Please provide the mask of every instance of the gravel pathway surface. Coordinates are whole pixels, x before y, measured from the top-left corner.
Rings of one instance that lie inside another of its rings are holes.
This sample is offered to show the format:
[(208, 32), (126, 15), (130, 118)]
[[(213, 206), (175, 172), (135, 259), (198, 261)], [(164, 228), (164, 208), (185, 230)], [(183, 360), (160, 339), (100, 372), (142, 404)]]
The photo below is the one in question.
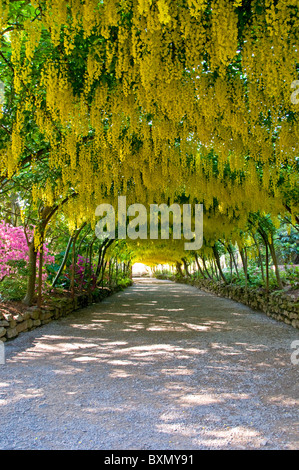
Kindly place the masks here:
[(0, 366), (0, 449), (77, 449), (134, 450), (253, 449), (299, 449), (299, 388), (298, 384), (299, 366), (291, 362), (292, 342), (299, 339), (299, 332), (292, 327), (274, 320), (241, 304), (206, 293), (191, 286), (156, 280), (140, 279), (131, 287), (103, 301), (20, 336), (13, 341), (5, 343), (6, 364)]

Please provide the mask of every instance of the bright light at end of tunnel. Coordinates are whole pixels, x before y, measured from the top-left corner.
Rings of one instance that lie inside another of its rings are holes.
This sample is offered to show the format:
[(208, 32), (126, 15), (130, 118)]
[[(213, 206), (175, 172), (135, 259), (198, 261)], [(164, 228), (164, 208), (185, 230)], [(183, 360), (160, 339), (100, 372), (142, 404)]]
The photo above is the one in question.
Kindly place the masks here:
[(150, 268), (144, 264), (142, 263), (134, 263), (132, 267), (132, 275), (134, 276), (138, 276), (151, 273), (150, 272)]

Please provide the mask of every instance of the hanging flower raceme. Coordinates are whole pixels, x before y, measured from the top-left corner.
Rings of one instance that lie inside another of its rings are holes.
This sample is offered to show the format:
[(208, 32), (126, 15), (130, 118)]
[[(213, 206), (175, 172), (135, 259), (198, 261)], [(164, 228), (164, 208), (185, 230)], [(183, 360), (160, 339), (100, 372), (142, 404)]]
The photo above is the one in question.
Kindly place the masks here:
[[(30, 152), (33, 156), (46, 147), (50, 174), (45, 176), (45, 184), (33, 192), (33, 198), (50, 205), (73, 189), (79, 196), (63, 207), (70, 227), (78, 226), (81, 220), (88, 217), (94, 222), (94, 209), (103, 199), (112, 202), (122, 193), (138, 204), (174, 200), (179, 194), (204, 203), (207, 217), (216, 217), (211, 229), (215, 238), (222, 227), (216, 216), (228, 214), (227, 226), (245, 228), (249, 213), (262, 208), (276, 215), (286, 206), (295, 214), (297, 203), (294, 190), (298, 184), (298, 102), (291, 98), (298, 75), (298, 8), (295, 0), (280, 2), (272, 0), (247, 2), (223, 0), (174, 2), (169, 0), (100, 1), (92, 0), (63, 2), (56, 0), (20, 4), (19, 27), (3, 37), (7, 64), (3, 64), (3, 79), (10, 77), (13, 88), (9, 105), (13, 112), (3, 114), (3, 119), (12, 119), (3, 129), (11, 129), (10, 139), (4, 139), (0, 152), (0, 174), (9, 178), (21, 169)], [(3, 30), (14, 24), (15, 2), (0, 0)], [(51, 179), (54, 169), (59, 176)]]

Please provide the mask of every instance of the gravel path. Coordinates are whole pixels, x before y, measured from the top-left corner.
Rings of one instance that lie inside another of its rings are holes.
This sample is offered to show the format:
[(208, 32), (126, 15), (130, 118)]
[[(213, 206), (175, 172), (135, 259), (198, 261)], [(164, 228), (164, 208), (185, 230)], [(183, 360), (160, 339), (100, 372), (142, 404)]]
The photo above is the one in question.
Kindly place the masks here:
[(139, 280), (131, 287), (97, 304), (20, 336), (5, 344), (6, 364), (0, 366), (0, 418), (1, 422), (0, 449), (99, 449), (112, 450), (149, 449), (158, 450), (231, 449), (299, 449), (299, 388), (298, 384), (299, 366), (291, 363), (291, 343), (299, 338), (299, 332), (286, 324), (279, 323), (238, 303), (203, 292), (194, 287), (163, 281)]

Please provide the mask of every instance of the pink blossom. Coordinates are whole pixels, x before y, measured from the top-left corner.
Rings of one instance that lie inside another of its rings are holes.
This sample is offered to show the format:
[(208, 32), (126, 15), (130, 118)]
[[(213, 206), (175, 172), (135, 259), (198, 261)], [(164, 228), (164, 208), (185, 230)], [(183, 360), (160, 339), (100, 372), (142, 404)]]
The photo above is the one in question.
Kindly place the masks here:
[[(29, 259), (28, 246), (23, 226), (15, 227), (4, 221), (0, 221), (0, 282), (7, 276), (12, 276), (17, 274), (18, 270), (16, 263), (18, 261), (25, 261), (25, 267), (28, 267)], [(44, 248), (44, 253), (43, 257), (45, 265), (54, 263), (55, 259), (49, 252), (48, 246), (45, 243)], [(43, 277), (44, 280), (48, 277), (45, 271)], [(39, 261), (39, 254), (38, 252), (37, 261), (37, 266)], [(29, 235), (33, 236), (32, 230)]]

